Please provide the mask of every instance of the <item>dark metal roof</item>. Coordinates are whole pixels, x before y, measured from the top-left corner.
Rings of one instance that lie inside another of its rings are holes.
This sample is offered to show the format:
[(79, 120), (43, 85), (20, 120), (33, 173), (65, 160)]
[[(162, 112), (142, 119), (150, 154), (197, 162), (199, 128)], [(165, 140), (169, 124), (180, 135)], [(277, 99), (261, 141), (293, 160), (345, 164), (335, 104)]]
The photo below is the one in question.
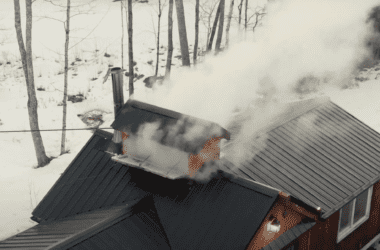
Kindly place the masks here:
[(310, 221), (304, 221), (299, 224), (288, 230), (284, 233), (280, 235), (277, 239), (271, 242), (266, 246), (261, 250), (280, 250), (282, 249), (290, 243), (308, 230), (316, 224), (316, 222)]
[(120, 250), (123, 249), (149, 249), (156, 250), (154, 249), (170, 250), (169, 242), (163, 229), (159, 221), (153, 202), (151, 195), (139, 204), (139, 211), (132, 216), (123, 220), (95, 235), (81, 242), (69, 249), (74, 250), (90, 249), (93, 250), (116, 249)]
[(59, 220), (47, 222), (43, 222), (20, 233), (5, 240), (0, 242), (0, 249), (62, 249), (66, 249), (103, 230), (124, 219), (129, 217), (133, 213), (131, 206), (123, 205), (106, 209), (93, 211), (90, 212), (72, 216)]
[[(129, 99), (123, 106), (121, 110), (117, 113), (115, 121), (111, 125), (114, 129), (121, 130), (127, 130), (132, 133), (136, 133), (141, 125), (145, 123), (160, 122), (160, 126), (159, 129), (162, 129), (165, 134), (162, 139), (162, 143), (165, 144), (165, 137), (171, 126), (177, 124), (178, 120), (183, 121), (179, 134), (183, 133), (194, 125), (201, 125), (205, 130), (205, 143), (209, 136), (221, 137), (229, 139), (229, 132), (217, 124), (216, 123), (193, 117), (170, 110), (159, 107), (131, 99)], [(184, 150), (185, 149), (193, 150), (191, 145), (183, 145)], [(186, 139), (183, 137), (183, 144), (186, 144)], [(200, 142), (200, 146), (204, 145)]]
[[(322, 207), (322, 218), (327, 218), (349, 201), (380, 179), (380, 135), (369, 127), (329, 100), (321, 101), (310, 100), (291, 105), (291, 110), (283, 114), (277, 123), (272, 123), (265, 131), (266, 144), (264, 148), (252, 150), (254, 157), (232, 171), (236, 174), (275, 187), (303, 201), (314, 208)], [(298, 108), (304, 112), (294, 113)]]
[(111, 139), (113, 134), (101, 130), (97, 130), (67, 168), (50, 190), (45, 196), (32, 213), (33, 219), (38, 222), (42, 220), (53, 220), (81, 213), (115, 205), (124, 204), (132, 200), (139, 199), (146, 195), (141, 189), (134, 188), (134, 184), (130, 182), (131, 176), (129, 172), (129, 167), (124, 166), (111, 160), (112, 156), (104, 151), (111, 151), (113, 147)]
[[(111, 155), (103, 151), (112, 150), (111, 139), (113, 134), (97, 130), (33, 212), (33, 218), (41, 224), (16, 236), (8, 241), (22, 247), (26, 245), (19, 241), (30, 242), (20, 236), (32, 235), (31, 241), (44, 249), (56, 243), (54, 249), (95, 249), (97, 245), (104, 249), (230, 249), (242, 250), (246, 248), (278, 196), (279, 190), (251, 181), (218, 172), (211, 181), (205, 184), (192, 182), (187, 179), (170, 180), (139, 169), (129, 167), (110, 161)], [(112, 224), (107, 222), (107, 226), (96, 220), (101, 218), (99, 209), (124, 205), (134, 206), (135, 215), (117, 220), (113, 217)]]
[(229, 179), (221, 173), (206, 184), (196, 183), (189, 184), (189, 180), (170, 180), (159, 177), (151, 177), (156, 178), (156, 182), (150, 182), (154, 179), (148, 179), (145, 183), (141, 183), (141, 188), (154, 195), (154, 203), (160, 220), (166, 233), (170, 243), (171, 249), (208, 249), (245, 250), (265, 217), (270, 210), (279, 192), (273, 188), (269, 188), (257, 183), (239, 178)]

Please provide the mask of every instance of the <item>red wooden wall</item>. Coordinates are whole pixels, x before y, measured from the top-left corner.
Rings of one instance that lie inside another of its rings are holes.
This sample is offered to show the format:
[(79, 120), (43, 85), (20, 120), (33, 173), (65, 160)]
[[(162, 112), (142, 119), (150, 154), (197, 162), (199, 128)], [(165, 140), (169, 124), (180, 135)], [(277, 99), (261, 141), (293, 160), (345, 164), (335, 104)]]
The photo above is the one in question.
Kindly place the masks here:
[(373, 188), (369, 220), (366, 221), (358, 228), (337, 244), (337, 236), (339, 220), (339, 211), (336, 212), (324, 222), (318, 221), (316, 225), (298, 238), (299, 244), (299, 249), (311, 250), (324, 249), (328, 250), (332, 249), (351, 250), (359, 250), (372, 240), (376, 235), (380, 233), (380, 182), (376, 182)]
[[(309, 212), (305, 209), (291, 202), (288, 196), (284, 193), (280, 192), (279, 198), (267, 215), (262, 224), (251, 241), (247, 249), (248, 250), (258, 250), (262, 248), (279, 237), (282, 234), (293, 227), (300, 223), (302, 219), (307, 216), (312, 218), (317, 219), (316, 215)], [(281, 226), (280, 231), (276, 233), (267, 231), (267, 223), (269, 222), (269, 218), (273, 215), (279, 221)]]

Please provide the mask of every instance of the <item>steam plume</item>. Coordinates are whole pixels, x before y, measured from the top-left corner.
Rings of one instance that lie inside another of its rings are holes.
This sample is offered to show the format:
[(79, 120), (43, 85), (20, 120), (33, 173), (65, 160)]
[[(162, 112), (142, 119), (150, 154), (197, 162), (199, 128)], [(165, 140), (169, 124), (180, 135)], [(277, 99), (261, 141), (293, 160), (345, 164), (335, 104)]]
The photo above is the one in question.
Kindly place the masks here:
[(157, 88), (153, 95), (146, 98), (136, 98), (155, 105), (216, 122), (227, 129), (231, 129), (235, 141), (230, 144), (231, 154), (237, 162), (242, 162), (248, 157), (253, 157), (252, 152), (247, 154), (247, 149), (253, 147), (259, 149), (265, 147), (265, 137), (259, 143), (255, 138), (256, 132), (281, 111), (280, 100), (289, 100), (297, 97), (294, 91), (300, 81), (307, 82), (318, 80), (322, 85), (337, 88), (351, 80), (359, 62), (369, 55), (365, 42), (371, 31), (370, 25), (366, 21), (369, 11), (379, 2), (374, 0), (361, 1), (353, 0), (322, 0), (318, 1), (308, 0), (291, 0), (289, 1), (276, 1), (268, 4), (267, 10), (268, 14), (264, 19), (264, 25), (255, 30), (254, 41), (242, 42), (234, 45), (226, 52), (215, 57), (209, 57), (203, 64), (191, 69), (181, 69), (176, 75), (173, 71), (172, 82), (167, 82)]

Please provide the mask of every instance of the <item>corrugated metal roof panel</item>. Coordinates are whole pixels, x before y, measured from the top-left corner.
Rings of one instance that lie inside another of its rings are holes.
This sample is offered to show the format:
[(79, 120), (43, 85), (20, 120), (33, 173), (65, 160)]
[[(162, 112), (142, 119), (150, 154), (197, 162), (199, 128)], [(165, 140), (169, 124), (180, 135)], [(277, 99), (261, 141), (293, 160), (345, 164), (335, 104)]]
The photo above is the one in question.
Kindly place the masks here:
[(119, 222), (110, 227), (87, 239), (68, 249), (71, 250), (82, 250), (90, 247), (95, 250), (98, 249), (102, 250), (105, 249), (126, 249), (130, 250), (151, 249), (163, 249), (161, 250), (170, 249), (170, 247), (164, 230), (160, 224), (153, 202), (151, 195), (145, 199), (138, 205), (137, 211), (134, 215)]
[[(156, 190), (151, 187), (147, 187), (154, 195), (154, 200), (158, 215), (169, 240), (172, 249), (226, 249), (230, 250), (237, 249), (245, 249), (271, 207), (279, 192), (272, 189), (268, 189), (265, 194), (258, 192), (255, 186), (233, 179), (229, 180), (221, 175), (216, 177), (206, 184), (197, 183), (190, 185), (184, 181), (169, 181), (172, 183), (170, 188)], [(162, 184), (156, 185), (163, 187), (168, 180), (163, 180)]]
[(264, 148), (253, 150), (254, 156), (249, 160), (249, 164), (245, 163), (238, 167), (226, 166), (240, 176), (258, 181), (281, 190), (305, 202), (313, 207), (322, 207), (322, 217), (326, 218), (341, 207), (347, 201), (353, 198), (357, 191), (368, 187), (380, 178), (380, 135), (376, 132), (330, 101), (319, 102), (309, 101), (318, 104), (309, 109), (303, 108), (305, 101), (291, 105), (292, 110), (298, 107), (307, 112), (299, 113), (293, 117), (287, 117), (285, 122), (278, 120), (278, 126), (274, 123), (270, 125), (271, 129), (266, 131), (267, 140)]
[(115, 121), (111, 125), (114, 129), (121, 130), (126, 130), (131, 132), (129, 133), (136, 133), (141, 125), (145, 123), (160, 122), (160, 129), (176, 124), (180, 119), (184, 121), (181, 127), (181, 130), (185, 130), (190, 128), (195, 123), (201, 125), (206, 128), (209, 133), (205, 138), (207, 141), (207, 136), (212, 136), (223, 137), (229, 140), (229, 132), (221, 127), (217, 124), (213, 122), (201, 119), (156, 106), (145, 103), (135, 100), (129, 99), (123, 106), (117, 114)]
[(71, 216), (63, 219), (50, 222), (43, 222), (3, 241), (0, 242), (0, 249), (66, 249), (74, 242), (83, 240), (82, 237), (86, 238), (99, 231), (110, 226), (118, 221), (130, 216), (131, 210), (131, 206), (124, 205), (115, 207), (109, 209), (93, 211), (79, 215)]
[[(108, 149), (111, 142), (112, 134), (104, 131), (97, 130), (71, 163), (51, 189), (38, 205), (32, 214), (36, 217), (43, 220), (53, 220), (58, 219), (108, 206), (119, 205), (128, 201), (144, 197), (146, 193), (140, 190), (134, 190), (134, 184), (129, 183), (131, 177), (127, 166), (123, 166), (110, 160), (112, 155), (103, 151)], [(122, 200), (116, 195), (123, 191), (127, 193), (131, 193), (131, 199), (124, 195)]]

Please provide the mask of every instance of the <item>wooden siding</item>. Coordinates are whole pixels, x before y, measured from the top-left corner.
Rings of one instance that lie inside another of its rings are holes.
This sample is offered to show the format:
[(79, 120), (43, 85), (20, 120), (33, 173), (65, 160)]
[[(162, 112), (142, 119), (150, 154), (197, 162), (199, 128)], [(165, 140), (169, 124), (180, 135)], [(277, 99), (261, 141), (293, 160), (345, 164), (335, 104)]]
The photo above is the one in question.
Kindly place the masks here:
[(371, 203), (370, 216), (368, 220), (363, 223), (363, 224), (337, 244), (337, 238), (339, 219), (339, 210), (325, 221), (320, 221), (306, 233), (299, 237), (299, 250), (325, 250), (333, 249), (344, 250), (357, 250), (364, 246), (373, 239), (376, 235), (380, 233), (380, 184), (378, 181), (373, 187), (373, 191)]
[[(272, 209), (271, 209), (258, 230), (247, 249), (248, 250), (257, 250), (261, 249), (270, 250), (278, 250), (287, 245), (301, 234), (303, 229), (305, 232), (310, 226), (314, 225), (313, 221), (317, 219), (316, 215), (309, 212), (303, 208), (291, 202), (290, 197), (283, 196), (281, 193), (277, 200)], [(267, 223), (269, 223), (272, 216), (278, 220), (281, 226), (279, 232), (271, 232), (267, 231)]]

